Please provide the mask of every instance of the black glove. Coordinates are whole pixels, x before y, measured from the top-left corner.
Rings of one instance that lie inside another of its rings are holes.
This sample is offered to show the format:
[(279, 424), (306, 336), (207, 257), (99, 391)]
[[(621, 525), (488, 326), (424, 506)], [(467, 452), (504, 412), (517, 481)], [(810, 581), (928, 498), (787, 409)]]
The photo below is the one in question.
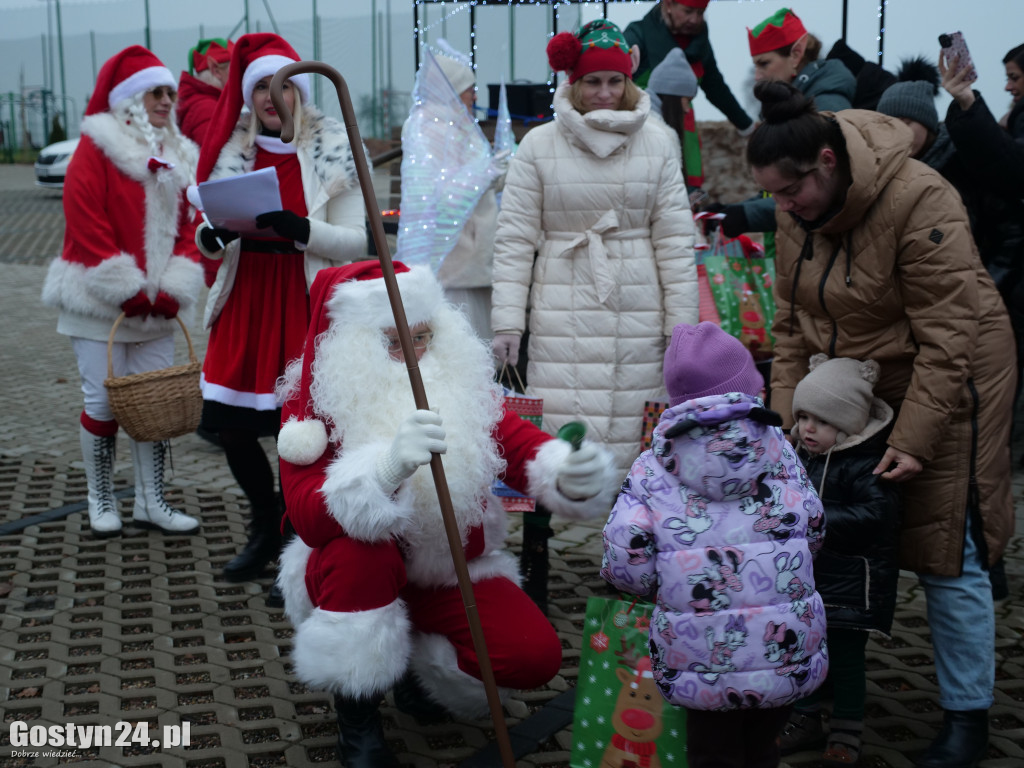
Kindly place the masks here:
[(725, 214), (725, 218), (720, 221), (721, 228), (724, 235), (728, 238), (734, 238), (748, 231), (749, 227), (747, 217), (744, 209), (741, 204), (725, 205), (721, 212)]
[[(221, 244), (226, 245), (239, 237), (239, 233), (227, 229), (204, 227), (200, 229), (200, 240), (204, 248), (209, 252), (213, 253), (221, 250), (222, 246)], [(216, 242), (219, 238), (220, 243)]]
[(280, 237), (307, 245), (310, 235), (310, 223), (308, 219), (300, 216), (289, 210), (281, 210), (261, 214), (256, 217), (256, 225), (261, 229), (270, 228)]
[[(721, 220), (710, 218), (704, 218), (700, 220), (705, 236), (709, 236), (718, 230)], [(718, 202), (713, 202), (703, 205), (700, 212), (705, 213), (713, 214), (722, 212), (725, 208), (725, 204)]]

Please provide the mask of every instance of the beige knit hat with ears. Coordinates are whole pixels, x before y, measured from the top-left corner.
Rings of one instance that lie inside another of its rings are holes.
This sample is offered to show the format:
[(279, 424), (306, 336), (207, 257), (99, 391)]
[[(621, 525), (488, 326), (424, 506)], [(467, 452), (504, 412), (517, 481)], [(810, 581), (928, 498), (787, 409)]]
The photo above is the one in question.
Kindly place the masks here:
[(825, 354), (816, 354), (810, 358), (810, 372), (798, 384), (793, 395), (792, 406), (794, 419), (801, 412), (807, 413), (834, 425), (840, 433), (837, 437), (837, 445), (851, 436), (859, 434), (868, 425), (873, 399), (873, 387), (879, 378), (880, 366), (873, 360), (861, 361), (849, 358), (829, 359)]

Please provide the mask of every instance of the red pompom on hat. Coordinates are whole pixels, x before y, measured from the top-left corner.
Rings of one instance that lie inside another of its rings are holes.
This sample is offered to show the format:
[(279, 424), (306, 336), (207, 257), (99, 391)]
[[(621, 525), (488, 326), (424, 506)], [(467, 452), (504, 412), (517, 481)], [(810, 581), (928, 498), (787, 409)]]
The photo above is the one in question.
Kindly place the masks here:
[[(328, 447), (329, 427), (317, 412), (311, 394), (317, 340), (332, 324), (339, 323), (344, 327), (356, 326), (383, 329), (395, 327), (395, 320), (379, 260), (368, 260), (333, 268), (322, 269), (317, 273), (310, 291), (311, 317), (304, 348), (299, 389), (294, 397), (299, 405), (294, 411), (302, 414), (302, 418), (292, 418), (283, 424), (278, 437), (278, 455), (294, 465), (307, 466), (319, 460)], [(393, 265), (407, 322), (410, 327), (430, 321), (444, 303), (443, 290), (428, 266), (409, 267), (396, 260)]]
[(711, 0), (673, 0), (678, 4), (697, 9), (705, 10), (709, 4)]
[(172, 72), (149, 50), (139, 45), (133, 45), (124, 49), (107, 60), (100, 69), (95, 87), (88, 104), (85, 114), (90, 115), (108, 111), (114, 108), (117, 104), (138, 94), (160, 86), (165, 86), (176, 89), (177, 82)]
[(563, 32), (551, 38), (547, 47), (548, 63), (554, 71), (568, 72), (570, 84), (587, 74), (598, 71), (610, 71), (621, 72), (627, 77), (632, 77), (632, 61), (627, 43), (619, 28), (612, 22), (601, 19), (585, 24), (576, 34)]
[(747, 29), (750, 52), (750, 56), (756, 56), (781, 49), (794, 43), (808, 33), (798, 16), (788, 8), (780, 8), (779, 10), (752, 29)]
[[(252, 107), (252, 92), (257, 82), (265, 77), (273, 75), (284, 66), (301, 60), (290, 44), (278, 35), (271, 33), (254, 33), (241, 36), (233, 47), (228, 80), (221, 92), (214, 115), (201, 148), (197, 174), (197, 182), (206, 181), (214, 167), (222, 149), (234, 130), (243, 106)], [(303, 103), (310, 103), (311, 94), (308, 74), (303, 73), (292, 77), (289, 81), (301, 92)]]
[(571, 32), (564, 31), (555, 35), (549, 40), (546, 49), (549, 65), (554, 72), (562, 71), (567, 72), (575, 68), (582, 49), (582, 45), (579, 38)]

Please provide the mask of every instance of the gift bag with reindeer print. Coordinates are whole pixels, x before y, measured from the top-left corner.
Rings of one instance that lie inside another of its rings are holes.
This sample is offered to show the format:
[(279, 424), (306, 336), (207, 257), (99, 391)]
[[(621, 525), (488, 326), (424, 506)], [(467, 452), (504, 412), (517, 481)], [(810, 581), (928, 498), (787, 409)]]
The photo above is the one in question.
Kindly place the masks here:
[(587, 604), (574, 713), (571, 768), (676, 768), (685, 766), (685, 710), (671, 705), (665, 701), (652, 674), (648, 643), (649, 628), (653, 605), (635, 597), (625, 600), (591, 595)]

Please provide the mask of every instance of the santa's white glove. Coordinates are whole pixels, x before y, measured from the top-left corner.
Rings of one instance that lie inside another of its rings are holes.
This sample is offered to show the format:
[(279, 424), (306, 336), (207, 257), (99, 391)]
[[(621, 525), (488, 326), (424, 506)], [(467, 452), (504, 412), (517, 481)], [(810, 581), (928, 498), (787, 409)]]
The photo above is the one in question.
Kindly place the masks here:
[(518, 361), (521, 338), (521, 334), (505, 333), (497, 333), (492, 340), (492, 351), (499, 364), (516, 365)]
[(381, 454), (376, 465), (376, 477), (382, 489), (389, 494), (394, 493), (404, 480), (412, 476), (419, 466), (430, 463), (433, 453), (446, 454), (445, 434), (440, 416), (432, 411), (417, 410), (402, 422), (391, 446)]
[(585, 441), (578, 450), (571, 452), (559, 468), (556, 477), (556, 487), (564, 496), (577, 501), (592, 498), (604, 489), (605, 461), (595, 443)]

